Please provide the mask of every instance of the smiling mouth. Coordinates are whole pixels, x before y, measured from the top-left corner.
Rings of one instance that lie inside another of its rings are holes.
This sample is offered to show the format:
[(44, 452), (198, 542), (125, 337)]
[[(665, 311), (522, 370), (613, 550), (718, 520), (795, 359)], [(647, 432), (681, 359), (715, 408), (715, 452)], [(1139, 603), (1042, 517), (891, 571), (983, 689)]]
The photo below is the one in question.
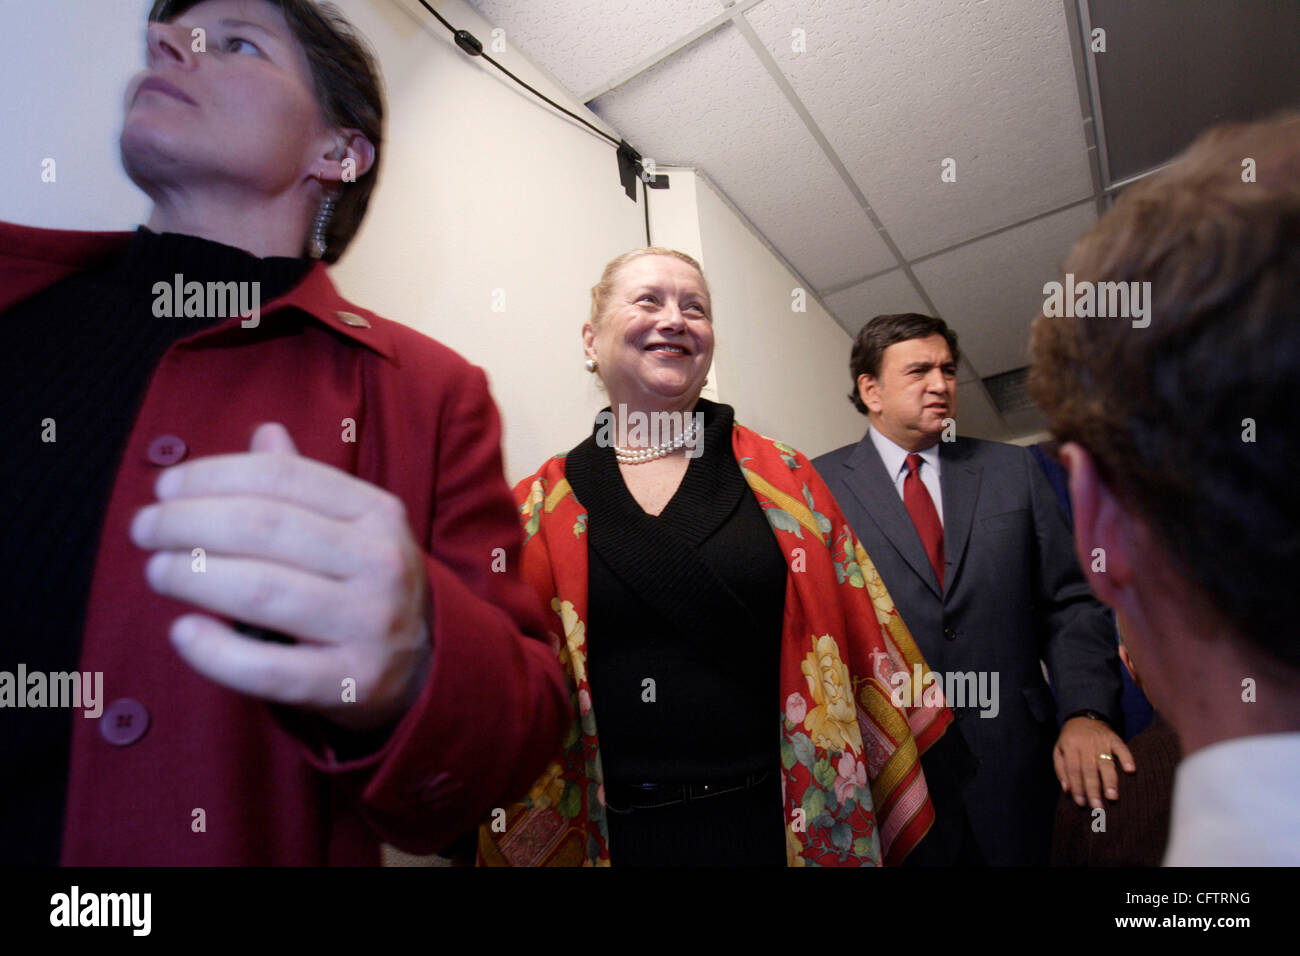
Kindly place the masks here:
[(646, 351), (666, 352), (670, 354), (677, 354), (685, 356), (692, 354), (686, 348), (682, 346), (664, 343), (656, 343), (646, 347)]

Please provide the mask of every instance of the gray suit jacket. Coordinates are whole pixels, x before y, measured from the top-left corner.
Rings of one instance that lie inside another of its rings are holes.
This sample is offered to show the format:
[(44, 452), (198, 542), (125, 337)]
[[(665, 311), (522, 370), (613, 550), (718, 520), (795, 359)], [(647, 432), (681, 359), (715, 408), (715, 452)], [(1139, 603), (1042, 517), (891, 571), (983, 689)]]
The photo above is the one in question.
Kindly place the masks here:
[[(818, 457), (814, 462), (876, 567), (932, 671), (943, 673), (973, 673), (989, 692), (997, 674), (997, 695), (989, 707), (964, 683), (965, 700), (951, 700), (960, 730), (979, 766), (964, 788), (970, 820), (985, 861), (998, 865), (1047, 863), (1058, 792), (1050, 754), (1058, 732), (1057, 716), (1084, 709), (1098, 711), (1121, 731), (1121, 680), (1114, 627), (1108, 611), (1091, 595), (1074, 555), (1071, 533), (1049, 483), (1027, 448), (963, 437), (940, 446), (946, 586), (942, 591), (913, 524), (868, 434), (859, 442)], [(1056, 699), (1044, 678), (1040, 661), (1047, 663)]]

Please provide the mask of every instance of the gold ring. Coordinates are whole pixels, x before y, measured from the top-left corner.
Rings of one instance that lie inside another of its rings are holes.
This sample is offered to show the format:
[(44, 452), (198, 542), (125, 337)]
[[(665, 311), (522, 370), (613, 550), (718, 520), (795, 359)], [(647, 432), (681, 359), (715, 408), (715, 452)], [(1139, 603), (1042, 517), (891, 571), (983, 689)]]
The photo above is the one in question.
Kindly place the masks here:
[(1110, 761), (1113, 761), (1113, 755), (1109, 753), (1098, 753), (1098, 759)]

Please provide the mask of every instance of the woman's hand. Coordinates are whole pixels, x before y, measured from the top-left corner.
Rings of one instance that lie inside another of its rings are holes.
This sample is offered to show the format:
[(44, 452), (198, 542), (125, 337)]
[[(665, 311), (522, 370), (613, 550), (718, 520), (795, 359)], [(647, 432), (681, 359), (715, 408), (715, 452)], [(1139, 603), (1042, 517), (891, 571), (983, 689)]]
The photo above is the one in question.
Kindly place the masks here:
[(250, 638), (206, 614), (184, 614), (173, 622), (169, 636), (180, 655), (198, 672), (230, 689), (273, 702), (316, 711), (352, 731), (382, 728), (400, 719), (418, 695), (429, 669), (428, 615), (430, 598), (424, 555), (412, 537), (401, 501), (390, 493), (331, 466), (300, 456), (283, 425), (266, 423), (256, 430), (248, 453), (207, 457), (171, 467), (158, 479), (155, 490), (160, 502), (138, 511), (129, 533), (140, 548), (157, 550), (145, 566), (148, 583), (156, 592), (241, 622), (286, 634), (297, 641), (287, 645)]

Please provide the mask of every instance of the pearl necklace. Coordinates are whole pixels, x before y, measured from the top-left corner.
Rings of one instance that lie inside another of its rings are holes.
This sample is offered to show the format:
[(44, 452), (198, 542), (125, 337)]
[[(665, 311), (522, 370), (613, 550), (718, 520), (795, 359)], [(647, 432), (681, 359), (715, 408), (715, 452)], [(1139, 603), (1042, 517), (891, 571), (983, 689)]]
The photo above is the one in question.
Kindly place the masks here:
[(694, 439), (698, 432), (697, 421), (693, 419), (690, 425), (686, 428), (673, 441), (641, 448), (633, 448), (615, 445), (616, 460), (620, 464), (634, 465), (662, 458), (679, 450)]

